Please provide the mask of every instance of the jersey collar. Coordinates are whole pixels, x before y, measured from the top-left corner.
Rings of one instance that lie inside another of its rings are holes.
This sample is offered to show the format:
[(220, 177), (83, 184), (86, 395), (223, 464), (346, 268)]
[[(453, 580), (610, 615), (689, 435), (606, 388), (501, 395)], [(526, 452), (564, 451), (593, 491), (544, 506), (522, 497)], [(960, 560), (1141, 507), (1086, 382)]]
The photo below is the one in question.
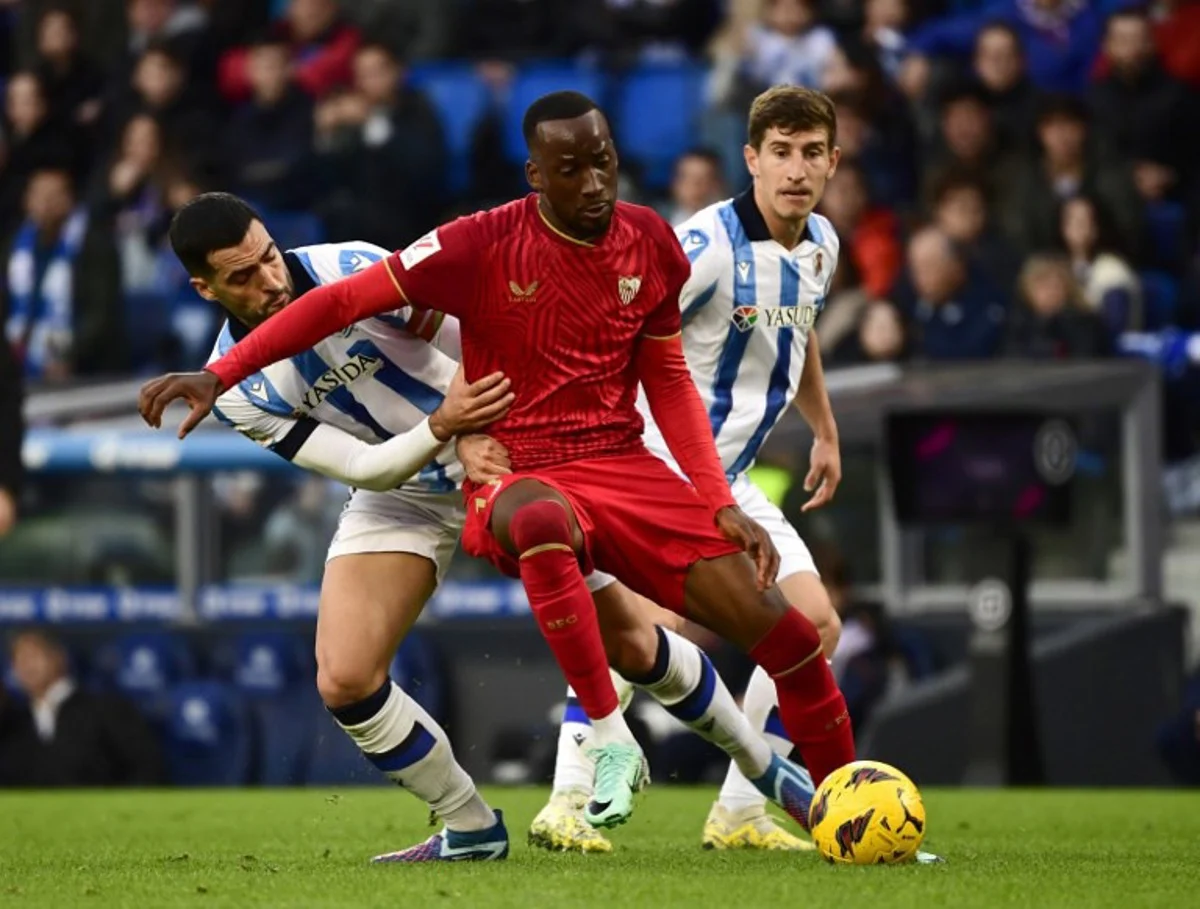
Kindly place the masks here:
[[(742, 225), (748, 239), (752, 242), (774, 242), (764, 218), (755, 201), (753, 191), (753, 185), (734, 198), (733, 207), (735, 213)], [(804, 233), (800, 236), (800, 242), (816, 242), (811, 229), (811, 215), (806, 221)]]
[[(291, 251), (285, 251), (283, 255), (285, 266), (289, 274), (294, 289), (292, 299), (294, 300), (317, 287), (316, 283), (297, 255)], [(230, 334), (235, 343), (241, 340), (250, 333), (251, 329), (226, 312)]]

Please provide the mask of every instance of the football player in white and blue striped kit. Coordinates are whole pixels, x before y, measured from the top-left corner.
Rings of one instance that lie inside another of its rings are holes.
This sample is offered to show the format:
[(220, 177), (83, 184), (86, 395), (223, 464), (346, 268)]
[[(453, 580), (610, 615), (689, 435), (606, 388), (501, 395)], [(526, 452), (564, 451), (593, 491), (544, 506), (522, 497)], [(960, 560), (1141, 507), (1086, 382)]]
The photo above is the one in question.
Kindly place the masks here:
[[(165, 402), (181, 396), (193, 405), (193, 416), (211, 410), (225, 423), (297, 465), (344, 482), (353, 489), (328, 552), (317, 625), (318, 689), (334, 718), (379, 769), (426, 801), (447, 827), (423, 844), (378, 858), (389, 862), (504, 858), (509, 846), (501, 818), (482, 801), (435, 721), (386, 676), (393, 653), (445, 572), (462, 528), (461, 468), (445, 441), (495, 420), (512, 399), (498, 374), (466, 387), (457, 371), (457, 323), (451, 318), (406, 308), (356, 323), (297, 356), (274, 364), (198, 408), (195, 394), (182, 390), (207, 373), (166, 376), (145, 385), (139, 406), (150, 425), (159, 426)], [(278, 250), (256, 213), (235, 196), (212, 192), (182, 207), (171, 226), (171, 243), (200, 295), (223, 306), (230, 316), (213, 353), (219, 356), (247, 332), (313, 286), (340, 280), (386, 254), (367, 243), (328, 244), (287, 251)], [(752, 728), (700, 650), (678, 635), (656, 628), (632, 593), (599, 572), (589, 577), (610, 659), (649, 693), (734, 759), (761, 790), (799, 816), (807, 809), (800, 770), (778, 757)]]
[[(820, 507), (832, 498), (841, 477), (837, 429), (828, 398), (813, 325), (826, 300), (839, 253), (839, 240), (829, 220), (813, 212), (839, 161), (833, 103), (821, 93), (792, 86), (779, 86), (760, 95), (751, 107), (745, 159), (754, 184), (743, 195), (705, 208), (675, 229), (693, 270), (681, 296), (683, 343), (690, 370), (708, 410), (717, 447), (739, 506), (769, 532), (781, 558), (778, 583), (784, 594), (818, 626), (827, 658), (835, 649), (841, 625), (805, 544), (781, 512), (747, 477), (762, 444), (790, 405), (795, 404), (815, 434), (805, 488), (814, 493), (804, 510)], [(781, 827), (765, 811), (765, 798), (733, 764), (704, 828), (705, 848), (812, 849), (811, 845)], [(560, 738), (554, 797), (533, 823), (532, 840), (588, 852), (597, 833), (587, 831), (576, 843), (554, 832), (578, 827), (564, 820), (585, 777), (586, 726), (569, 710)], [(775, 687), (760, 668), (751, 679), (743, 707), (749, 719), (783, 755), (791, 751), (778, 719)], [(674, 465), (667, 447), (642, 400), (648, 448)], [(654, 620), (671, 628), (675, 617), (660, 611)]]

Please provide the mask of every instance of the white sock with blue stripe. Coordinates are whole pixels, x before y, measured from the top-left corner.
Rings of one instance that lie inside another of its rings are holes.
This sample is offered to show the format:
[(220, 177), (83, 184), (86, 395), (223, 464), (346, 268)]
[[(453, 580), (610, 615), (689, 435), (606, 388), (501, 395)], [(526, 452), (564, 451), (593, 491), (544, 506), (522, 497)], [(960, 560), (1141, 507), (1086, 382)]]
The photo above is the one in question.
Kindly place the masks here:
[(725, 751), (745, 775), (755, 779), (765, 773), (771, 761), (771, 747), (751, 726), (707, 657), (695, 644), (659, 626), (657, 630), (659, 643), (655, 666), (645, 677), (629, 680), (636, 686), (654, 697), (668, 712), (702, 737)]
[[(752, 729), (762, 736), (776, 754), (787, 757), (794, 747), (787, 737), (779, 717), (777, 691), (774, 683), (762, 667), (756, 667), (750, 679), (743, 701), (744, 714)], [(717, 801), (727, 809), (735, 812), (754, 807), (765, 809), (766, 798), (747, 778), (756, 774), (746, 774), (736, 763), (731, 763)]]
[(472, 780), (455, 759), (447, 735), (424, 709), (389, 679), (377, 692), (359, 702), (329, 710), (334, 718), (359, 747), (367, 759), (393, 781), (421, 798), (445, 822), (447, 829), (463, 832), (485, 830), (497, 824), (496, 816), (479, 794)]

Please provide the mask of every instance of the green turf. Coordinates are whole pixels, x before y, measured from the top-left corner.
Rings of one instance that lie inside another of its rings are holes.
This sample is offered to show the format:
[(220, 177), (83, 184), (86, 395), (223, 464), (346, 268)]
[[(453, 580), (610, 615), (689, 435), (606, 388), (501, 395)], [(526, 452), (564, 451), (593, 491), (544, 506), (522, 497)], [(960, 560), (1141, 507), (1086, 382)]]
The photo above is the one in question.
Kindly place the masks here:
[(391, 909), (506, 907), (561, 909), (578, 906), (631, 907), (871, 907), (1088, 907), (1200, 905), (1200, 795), (1171, 792), (926, 792), (929, 832), (926, 845), (949, 859), (945, 867), (829, 867), (812, 854), (706, 853), (699, 848), (699, 832), (713, 791), (658, 787), (649, 791), (632, 823), (612, 834), (618, 850), (609, 856), (553, 855), (526, 847), (523, 831), (545, 797), (542, 790), (506, 789), (488, 791), (489, 800), (505, 809), (514, 843), (509, 861), (495, 864), (370, 867), (365, 860), (375, 852), (398, 848), (429, 835), (424, 816), (410, 797), (387, 789), (355, 789), (335, 794), (317, 791), (217, 791), (0, 795), (0, 906), (101, 907), (379, 906)]

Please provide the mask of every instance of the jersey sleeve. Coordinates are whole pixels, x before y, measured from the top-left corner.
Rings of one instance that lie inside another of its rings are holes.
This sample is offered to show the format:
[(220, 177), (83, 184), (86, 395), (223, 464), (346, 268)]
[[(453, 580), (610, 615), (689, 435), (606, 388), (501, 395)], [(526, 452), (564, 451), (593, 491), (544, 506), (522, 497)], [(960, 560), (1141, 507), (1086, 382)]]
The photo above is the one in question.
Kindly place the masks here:
[(687, 315), (700, 309), (716, 293), (724, 265), (730, 261), (729, 254), (723, 255), (716, 241), (715, 224), (693, 218), (676, 230), (677, 239), (690, 265), (690, 273), (680, 294), (679, 305), (681, 312)]
[(310, 418), (286, 416), (267, 410), (255, 404), (248, 393), (238, 386), (222, 395), (218, 400), (213, 412), (218, 420), (252, 441), (290, 461), (319, 424)]
[(666, 224), (662, 221), (665, 237), (660, 246), (660, 260), (664, 275), (665, 290), (662, 299), (648, 317), (643, 327), (642, 336), (653, 338), (667, 338), (680, 333), (682, 329), (682, 294), (691, 274), (691, 264), (683, 249)]
[(429, 310), (461, 317), (473, 301), (480, 274), (483, 246), (477, 215), (458, 219), (427, 234), (388, 258), (386, 262), (400, 292), (414, 311)]

